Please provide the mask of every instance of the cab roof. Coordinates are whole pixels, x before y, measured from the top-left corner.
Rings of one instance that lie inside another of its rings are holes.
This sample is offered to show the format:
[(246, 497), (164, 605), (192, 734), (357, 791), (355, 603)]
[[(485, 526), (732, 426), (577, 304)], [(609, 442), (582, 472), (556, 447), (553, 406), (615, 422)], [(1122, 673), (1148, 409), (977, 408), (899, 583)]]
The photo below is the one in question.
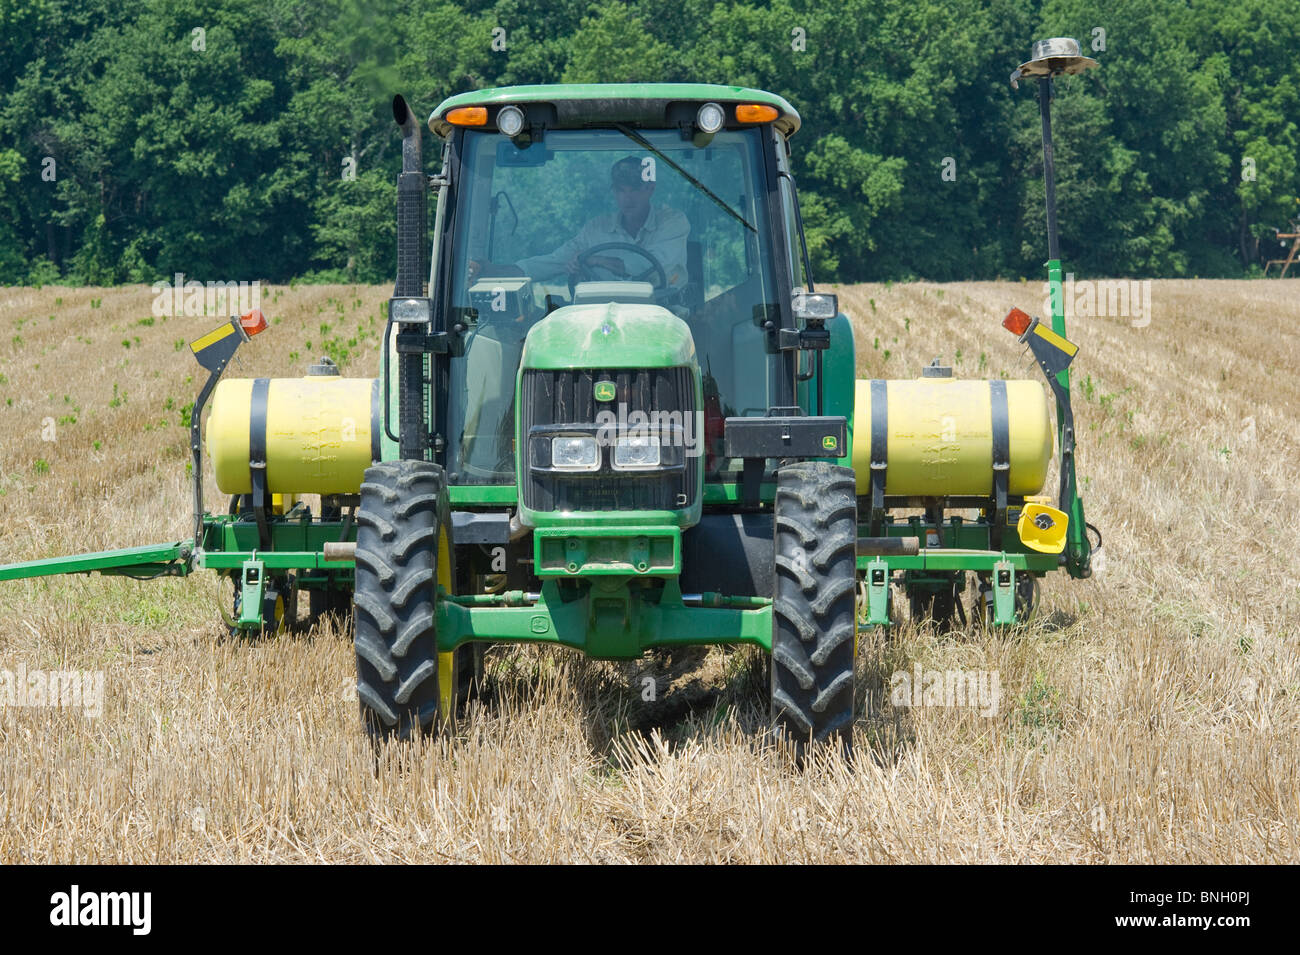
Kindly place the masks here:
[(751, 103), (774, 107), (779, 114), (773, 125), (786, 138), (794, 134), (801, 125), (800, 115), (783, 97), (764, 91), (738, 86), (684, 83), (626, 83), (622, 84), (563, 84), (502, 87), (467, 92), (445, 99), (430, 115), (429, 127), (437, 135), (445, 137), (455, 128), (444, 119), (451, 109), (478, 106), (493, 109), (509, 105), (548, 104), (554, 109), (558, 128), (579, 128), (593, 124), (621, 122), (646, 128), (671, 128), (677, 125), (668, 115), (670, 107), (715, 102), (721, 105)]

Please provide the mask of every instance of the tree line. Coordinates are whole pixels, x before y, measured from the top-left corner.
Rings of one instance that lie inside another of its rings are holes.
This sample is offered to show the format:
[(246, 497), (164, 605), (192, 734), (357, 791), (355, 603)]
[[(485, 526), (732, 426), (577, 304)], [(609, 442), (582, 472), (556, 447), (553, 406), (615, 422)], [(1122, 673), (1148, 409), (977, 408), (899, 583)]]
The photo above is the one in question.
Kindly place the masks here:
[(804, 117), (792, 158), (817, 277), (842, 281), (1037, 277), (1046, 254), (1039, 120), (1032, 82), (1013, 93), (1007, 79), (1037, 38), (1073, 35), (1102, 68), (1058, 83), (1054, 119), (1063, 258), (1079, 276), (1239, 276), (1253, 274), (1280, 249), (1274, 231), (1300, 216), (1300, 14), (1294, 0), (783, 0), (769, 3), (702, 0), (494, 0), (320, 0), (142, 0), (0, 0), (0, 282), (7, 284), (152, 282), (180, 271), (197, 278), (386, 282), (395, 268), (394, 185), (401, 154), (388, 103), (399, 90), (426, 116), (448, 94), (489, 86), (562, 82), (699, 81), (759, 87), (784, 95)]

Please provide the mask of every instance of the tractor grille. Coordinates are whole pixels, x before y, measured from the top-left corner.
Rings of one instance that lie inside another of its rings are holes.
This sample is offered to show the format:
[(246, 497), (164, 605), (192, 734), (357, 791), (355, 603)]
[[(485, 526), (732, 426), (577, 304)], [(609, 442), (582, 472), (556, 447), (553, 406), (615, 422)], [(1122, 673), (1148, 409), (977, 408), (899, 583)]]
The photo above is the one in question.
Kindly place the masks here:
[[(690, 367), (647, 369), (525, 370), (522, 382), (522, 448), (525, 455), (522, 494), (525, 507), (546, 511), (643, 510), (680, 510), (693, 504), (701, 458), (688, 447), (663, 447), (664, 468), (645, 471), (621, 471), (612, 467), (612, 447), (601, 446), (600, 470), (577, 473), (539, 472), (532, 445), (552, 432), (597, 432), (601, 411), (636, 424), (635, 412), (643, 412), (652, 422), (679, 421), (697, 450), (703, 449), (703, 435), (697, 432), (694, 379)], [(610, 401), (597, 401), (595, 391), (597, 382), (613, 382), (616, 396)]]

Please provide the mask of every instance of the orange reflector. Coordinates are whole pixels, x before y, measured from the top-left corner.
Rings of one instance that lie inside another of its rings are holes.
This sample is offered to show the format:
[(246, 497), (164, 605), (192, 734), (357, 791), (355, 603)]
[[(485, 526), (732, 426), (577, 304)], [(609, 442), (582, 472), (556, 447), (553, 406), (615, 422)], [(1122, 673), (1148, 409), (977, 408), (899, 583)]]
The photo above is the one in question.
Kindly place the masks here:
[(487, 124), (487, 107), (461, 107), (449, 111), (445, 117), (446, 121), (456, 126), (482, 126)]
[(736, 107), (735, 113), (737, 121), (743, 123), (762, 123), (776, 120), (779, 114), (777, 109), (768, 105), (750, 104), (741, 104)]
[(268, 323), (260, 309), (255, 309), (244, 315), (240, 316), (239, 321), (241, 327), (246, 335), (250, 337), (259, 333), (268, 327)]
[(1018, 336), (1023, 336), (1030, 326), (1032, 322), (1032, 318), (1026, 313), (1018, 308), (1012, 308), (1004, 319), (1002, 323), (1005, 328)]

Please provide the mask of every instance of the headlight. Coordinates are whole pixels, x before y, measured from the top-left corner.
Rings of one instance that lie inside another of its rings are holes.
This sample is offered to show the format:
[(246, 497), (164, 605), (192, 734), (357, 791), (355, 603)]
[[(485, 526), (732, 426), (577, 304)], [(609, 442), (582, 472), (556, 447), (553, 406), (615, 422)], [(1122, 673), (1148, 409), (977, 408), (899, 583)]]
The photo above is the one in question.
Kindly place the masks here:
[(595, 438), (591, 436), (556, 436), (551, 438), (551, 466), (557, 470), (576, 471), (594, 471), (600, 469), (600, 456), (599, 447)]
[(399, 299), (395, 298), (390, 300), (389, 309), (389, 317), (395, 322), (407, 324), (429, 324), (431, 320), (431, 300), (427, 298), (407, 298)]
[(709, 102), (702, 105), (697, 112), (696, 125), (703, 132), (707, 134), (716, 133), (722, 129), (725, 119), (725, 115), (721, 106), (716, 103)]
[(498, 129), (503, 134), (512, 138), (518, 135), (523, 129), (525, 118), (522, 110), (515, 106), (506, 106), (498, 112), (496, 119)]
[(793, 296), (793, 313), (797, 319), (824, 321), (835, 318), (838, 312), (838, 303), (836, 294), (820, 293), (810, 293), (797, 289)]
[(613, 461), (615, 469), (632, 470), (656, 468), (661, 464), (660, 443), (656, 436), (631, 436), (619, 438), (614, 446)]

